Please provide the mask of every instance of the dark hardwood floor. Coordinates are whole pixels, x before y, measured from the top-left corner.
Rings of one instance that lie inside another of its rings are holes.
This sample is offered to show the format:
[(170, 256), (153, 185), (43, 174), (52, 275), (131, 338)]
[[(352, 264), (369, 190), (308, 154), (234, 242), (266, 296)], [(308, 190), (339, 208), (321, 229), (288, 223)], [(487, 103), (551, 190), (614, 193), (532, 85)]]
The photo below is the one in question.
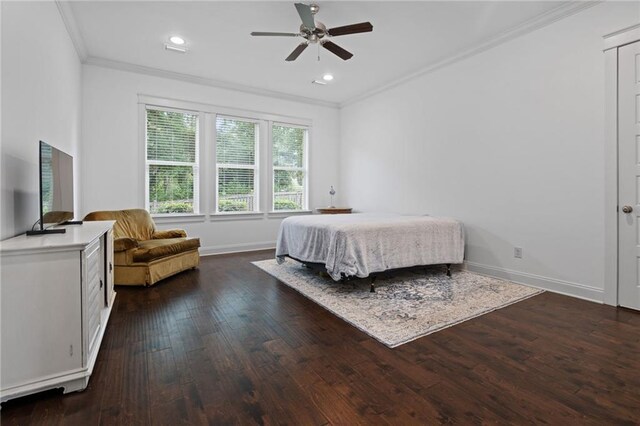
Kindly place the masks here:
[(268, 424), (315, 425), (481, 423), (504, 424), (640, 424), (640, 314), (554, 294), (546, 293), (390, 350), (249, 263), (274, 256), (272, 250), (253, 253), (203, 257), (200, 269), (183, 273), (150, 288), (117, 288), (118, 296), (89, 386), (84, 392), (64, 395), (54, 390), (4, 403), (0, 414), (2, 425), (27, 424), (113, 425), (128, 424)]

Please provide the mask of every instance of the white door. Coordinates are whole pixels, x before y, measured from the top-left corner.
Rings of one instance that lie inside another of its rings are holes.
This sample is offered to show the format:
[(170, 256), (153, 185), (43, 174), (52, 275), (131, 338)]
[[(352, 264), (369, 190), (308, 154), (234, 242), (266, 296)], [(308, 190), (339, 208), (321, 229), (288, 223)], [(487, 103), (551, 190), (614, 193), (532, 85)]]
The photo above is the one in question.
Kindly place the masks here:
[(619, 170), (619, 218), (619, 268), (618, 295), (619, 305), (640, 310), (640, 227), (638, 221), (640, 214), (640, 41), (632, 44), (619, 48), (618, 69), (618, 124), (619, 150), (618, 154)]

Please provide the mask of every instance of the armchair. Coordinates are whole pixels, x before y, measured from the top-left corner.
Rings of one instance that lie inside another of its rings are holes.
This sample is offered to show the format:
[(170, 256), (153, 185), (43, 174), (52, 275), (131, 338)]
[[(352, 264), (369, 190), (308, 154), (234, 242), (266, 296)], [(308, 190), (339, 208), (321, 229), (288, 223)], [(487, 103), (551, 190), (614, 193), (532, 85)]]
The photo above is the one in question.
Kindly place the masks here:
[(185, 270), (194, 268), (199, 265), (199, 252), (200, 242), (198, 238), (187, 238), (186, 232), (182, 230), (170, 230), (162, 231), (156, 230), (155, 224), (149, 213), (143, 209), (130, 209), (114, 211), (100, 211), (92, 212), (85, 216), (84, 221), (101, 220), (115, 220), (114, 231), (114, 283), (118, 285), (137, 285), (150, 286), (165, 278)]

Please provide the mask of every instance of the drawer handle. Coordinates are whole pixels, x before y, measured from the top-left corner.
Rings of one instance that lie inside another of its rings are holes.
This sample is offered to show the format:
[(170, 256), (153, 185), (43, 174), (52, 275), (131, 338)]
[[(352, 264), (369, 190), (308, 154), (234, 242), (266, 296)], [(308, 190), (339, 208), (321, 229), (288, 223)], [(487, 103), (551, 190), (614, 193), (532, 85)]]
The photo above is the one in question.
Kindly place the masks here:
[(100, 288), (104, 287), (103, 286), (103, 282), (104, 281), (100, 280)]
[(109, 263), (109, 271), (110, 273), (113, 269), (112, 263), (110, 261)]

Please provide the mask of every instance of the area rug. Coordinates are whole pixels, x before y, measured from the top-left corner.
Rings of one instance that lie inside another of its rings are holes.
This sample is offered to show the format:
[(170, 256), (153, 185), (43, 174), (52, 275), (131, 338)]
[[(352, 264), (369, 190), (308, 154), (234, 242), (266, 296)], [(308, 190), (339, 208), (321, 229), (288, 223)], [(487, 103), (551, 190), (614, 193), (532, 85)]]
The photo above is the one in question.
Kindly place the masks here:
[(541, 290), (510, 282), (465, 271), (452, 271), (452, 276), (447, 278), (443, 267), (423, 267), (383, 273), (376, 279), (376, 293), (370, 293), (370, 279), (356, 279), (343, 282), (335, 282), (331, 278), (322, 276), (298, 262), (289, 259), (280, 266), (274, 259), (252, 262), (258, 267), (382, 343), (392, 348), (443, 329), (541, 293)]

